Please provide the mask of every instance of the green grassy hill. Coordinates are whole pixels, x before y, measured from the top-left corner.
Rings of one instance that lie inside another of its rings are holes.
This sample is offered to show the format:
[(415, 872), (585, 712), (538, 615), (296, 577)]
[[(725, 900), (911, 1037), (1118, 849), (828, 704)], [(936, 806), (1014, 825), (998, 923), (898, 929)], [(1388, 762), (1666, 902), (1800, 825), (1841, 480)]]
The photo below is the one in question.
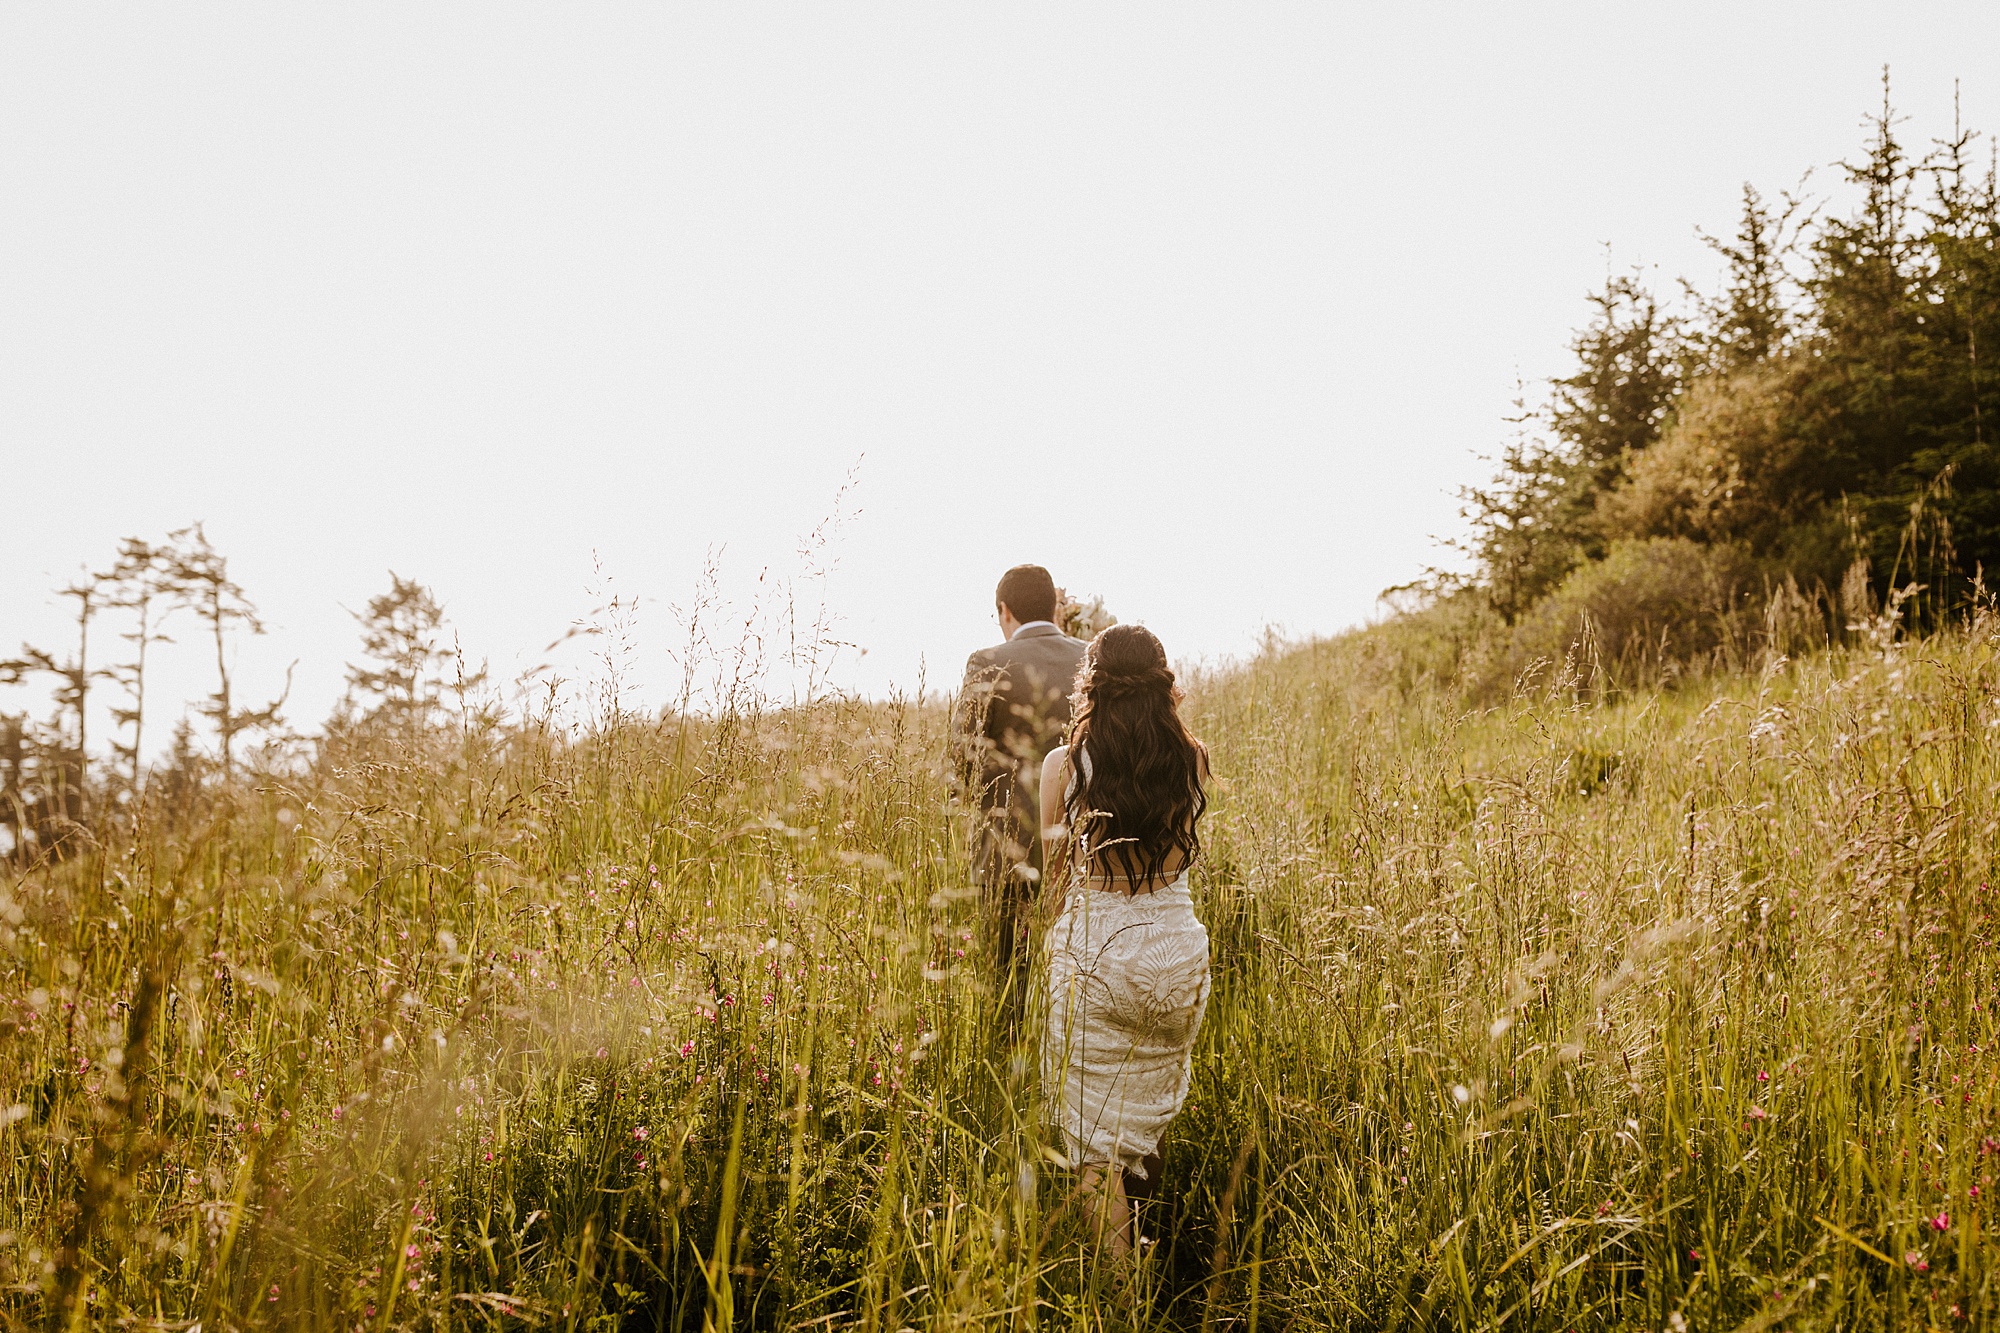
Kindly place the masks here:
[(1484, 709), (1386, 666), (1380, 630), (1290, 650), (1197, 683), (1189, 707), (1220, 776), (1196, 902), (1214, 940), (1216, 977), (1188, 1109), (1169, 1133), (1145, 1270), (1122, 1294), (1094, 1277), (1036, 1119), (1036, 1060), (988, 1024), (961, 817), (948, 802), (941, 708), (860, 703), (608, 729), (580, 741), (532, 727), (341, 740), (312, 768), (209, 792), (184, 815), (1, 880), (0, 1303), (21, 1326), (262, 1328), (959, 1327), (1954, 1327), (2000, 1316), (1985, 1218), (1999, 1151), (1988, 872), (1999, 824), (2000, 636), (1985, 621), (1918, 643), (1874, 641), (1749, 673), (1589, 703), (1562, 689)]

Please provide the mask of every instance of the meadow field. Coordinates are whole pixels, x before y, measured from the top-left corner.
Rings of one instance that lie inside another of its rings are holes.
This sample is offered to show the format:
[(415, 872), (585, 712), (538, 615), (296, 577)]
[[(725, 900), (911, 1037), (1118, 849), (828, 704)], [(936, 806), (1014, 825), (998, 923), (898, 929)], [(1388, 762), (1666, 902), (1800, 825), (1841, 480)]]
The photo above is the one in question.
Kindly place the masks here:
[(2000, 823), (2000, 624), (1985, 618), (1915, 642), (1882, 625), (1849, 645), (1648, 690), (1608, 690), (1582, 670), (1492, 706), (1398, 670), (1392, 640), (1373, 632), (1289, 648), (1192, 680), (1188, 709), (1219, 774), (1195, 899), (1214, 943), (1215, 990), (1132, 1285), (1096, 1273), (1039, 1120), (1035, 1055), (991, 1022), (963, 813), (951, 803), (942, 703), (840, 701), (558, 726), (476, 719), (330, 741), (314, 761), (215, 782), (130, 825), (101, 820), (88, 847), (0, 879), (0, 1308), (11, 1326), (173, 1329), (685, 1329), (1960, 1328), (2000, 1321), (1999, 1247), (1984, 1226), (2000, 1155), (1990, 870)]

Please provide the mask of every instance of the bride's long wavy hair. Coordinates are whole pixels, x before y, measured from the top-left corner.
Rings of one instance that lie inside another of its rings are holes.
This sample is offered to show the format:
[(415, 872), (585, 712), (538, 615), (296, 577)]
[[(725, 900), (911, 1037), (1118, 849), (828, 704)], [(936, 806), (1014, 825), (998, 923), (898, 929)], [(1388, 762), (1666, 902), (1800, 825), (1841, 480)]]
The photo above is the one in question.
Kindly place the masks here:
[(1064, 799), (1065, 817), (1073, 836), (1072, 846), (1088, 846), (1089, 872), (1142, 882), (1160, 879), (1177, 851), (1183, 866), (1191, 865), (1201, 849), (1197, 825), (1207, 805), (1202, 781), (1205, 752), (1179, 715), (1180, 692), (1161, 643), (1151, 632), (1137, 625), (1114, 625), (1091, 640), (1076, 679), (1068, 741), (1073, 782)]

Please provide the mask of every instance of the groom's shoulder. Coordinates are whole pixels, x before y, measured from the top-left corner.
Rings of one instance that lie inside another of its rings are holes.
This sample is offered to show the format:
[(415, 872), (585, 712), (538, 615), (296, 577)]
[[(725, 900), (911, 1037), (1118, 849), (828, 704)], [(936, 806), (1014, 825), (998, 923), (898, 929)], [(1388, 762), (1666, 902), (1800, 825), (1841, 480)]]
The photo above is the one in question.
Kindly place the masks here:
[(1009, 644), (1002, 643), (973, 651), (968, 657), (964, 675), (968, 686), (976, 685), (989, 690), (996, 688), (1006, 679), (1012, 660), (1004, 654)]
[(1083, 645), (1061, 636), (1036, 636), (1005, 641), (975, 650), (969, 656), (967, 661), (968, 669), (1001, 669), (1021, 662), (1042, 660), (1052, 655), (1063, 656), (1069, 652), (1067, 645), (1075, 644), (1075, 652), (1081, 653)]
[(1044, 633), (1021, 636), (987, 651), (994, 653), (996, 664), (1025, 663), (1039, 664), (1057, 663), (1073, 666), (1084, 654), (1087, 646), (1081, 641), (1059, 633)]
[(1031, 638), (1023, 638), (1019, 643), (1038, 645), (1045, 651), (1067, 655), (1081, 656), (1087, 649), (1087, 644), (1084, 640), (1059, 632), (1047, 633)]
[(1026, 634), (973, 652), (968, 659), (968, 671), (1000, 669), (1019, 664), (1058, 662), (1073, 664), (1080, 660), (1087, 648), (1083, 641), (1060, 633), (1043, 632)]

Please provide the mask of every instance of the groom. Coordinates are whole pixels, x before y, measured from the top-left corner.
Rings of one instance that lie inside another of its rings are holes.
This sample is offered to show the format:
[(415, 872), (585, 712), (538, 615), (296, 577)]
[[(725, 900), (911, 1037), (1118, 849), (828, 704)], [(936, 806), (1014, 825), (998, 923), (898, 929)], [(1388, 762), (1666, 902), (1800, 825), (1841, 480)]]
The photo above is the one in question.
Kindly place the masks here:
[(970, 655), (957, 716), (961, 780), (980, 812), (980, 837), (976, 853), (985, 924), (992, 933), (997, 986), (1003, 988), (1003, 1009), (1016, 1011), (1027, 980), (1018, 973), (1030, 957), (1026, 937), (1042, 870), (1037, 791), (1043, 758), (1061, 742), (1069, 720), (1069, 696), (1086, 644), (1064, 634), (1055, 622), (1059, 597), (1048, 570), (1030, 563), (1007, 570), (996, 589), (996, 613), (1005, 641)]

